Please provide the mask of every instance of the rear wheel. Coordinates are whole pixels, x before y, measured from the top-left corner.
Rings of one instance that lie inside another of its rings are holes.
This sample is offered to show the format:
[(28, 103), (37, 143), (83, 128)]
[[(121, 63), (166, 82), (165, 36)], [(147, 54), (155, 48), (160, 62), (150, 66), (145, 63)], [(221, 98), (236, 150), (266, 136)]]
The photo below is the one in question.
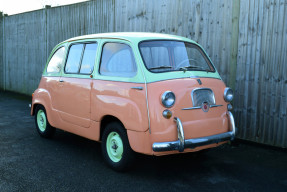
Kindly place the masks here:
[(117, 171), (123, 171), (128, 169), (131, 165), (134, 159), (134, 153), (131, 148), (129, 144), (128, 138), (126, 132), (124, 128), (120, 123), (116, 122), (112, 122), (105, 127), (102, 137), (102, 144), (101, 144), (103, 156), (106, 163), (113, 169)]
[(36, 108), (35, 113), (35, 122), (37, 131), (41, 137), (48, 138), (52, 137), (53, 136), (55, 132), (55, 128), (50, 125), (47, 118), (46, 112), (44, 107), (40, 105), (39, 104)]

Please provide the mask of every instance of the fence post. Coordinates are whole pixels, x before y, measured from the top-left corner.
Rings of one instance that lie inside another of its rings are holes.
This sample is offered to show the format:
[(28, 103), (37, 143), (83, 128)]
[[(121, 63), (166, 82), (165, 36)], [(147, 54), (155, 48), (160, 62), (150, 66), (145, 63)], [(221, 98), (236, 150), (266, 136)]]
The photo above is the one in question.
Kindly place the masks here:
[(239, 30), (239, 25), (240, 7), (240, 0), (234, 0), (232, 6), (232, 30), (231, 53), (230, 70), (229, 72), (230, 76), (229, 78), (230, 86), (234, 91), (235, 89), (236, 76), (237, 64), (237, 58), (238, 48)]
[(4, 85), (5, 80), (3, 79), (5, 79), (4, 72), (5, 72), (4, 69), (4, 16), (2, 12), (0, 12), (0, 43), (1, 41), (0, 48), (0, 79), (1, 77), (0, 83), (1, 81), (0, 88), (3, 89), (4, 89), (5, 86)]
[(48, 22), (49, 17), (48, 12), (51, 7), (51, 5), (45, 5), (45, 31), (46, 35), (45, 33), (46, 37), (45, 39), (46, 43), (45, 41), (46, 45), (46, 59), (48, 59), (49, 55), (49, 37), (48, 35), (49, 31), (48, 27), (49, 21)]

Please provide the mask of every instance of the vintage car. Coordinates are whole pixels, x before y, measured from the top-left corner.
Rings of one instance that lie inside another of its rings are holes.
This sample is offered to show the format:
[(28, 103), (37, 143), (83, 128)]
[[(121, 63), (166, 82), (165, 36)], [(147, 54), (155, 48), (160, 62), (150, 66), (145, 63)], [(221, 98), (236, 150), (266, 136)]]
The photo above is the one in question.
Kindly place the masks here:
[(187, 38), (172, 35), (152, 33), (105, 33), (76, 37), (62, 42), (53, 49), (49, 57), (38, 88), (32, 95), (31, 115), (35, 116), (36, 128), (41, 137), (50, 138), (54, 133), (56, 128), (70, 132), (101, 143), (103, 157), (109, 166), (118, 171), (124, 170), (130, 166), (134, 159), (134, 152), (156, 156), (198, 151), (204, 149), (215, 147), (235, 138), (235, 128), (231, 102), (233, 98), (233, 91), (225, 85), (211, 61), (201, 46), (195, 42)]

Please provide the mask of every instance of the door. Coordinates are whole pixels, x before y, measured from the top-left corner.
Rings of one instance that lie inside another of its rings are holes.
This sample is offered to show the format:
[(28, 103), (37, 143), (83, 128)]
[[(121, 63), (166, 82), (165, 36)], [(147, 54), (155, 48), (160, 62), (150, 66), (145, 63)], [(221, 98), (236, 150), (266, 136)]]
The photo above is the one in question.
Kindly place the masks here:
[(99, 62), (99, 68), (96, 80), (94, 82), (92, 93), (92, 119), (98, 122), (105, 116), (107, 115), (115, 117), (121, 121), (126, 129), (136, 131), (148, 131), (148, 119), (146, 97), (146, 88), (144, 79), (139, 67), (137, 65), (136, 58), (132, 48), (134, 46), (130, 43), (122, 40), (106, 39), (107, 40), (102, 40), (101, 55)]
[(59, 81), (58, 99), (59, 103), (58, 108), (60, 116), (63, 121), (83, 127), (87, 128), (90, 127), (91, 101), (91, 90), (93, 83), (92, 75), (94, 67), (97, 49), (97, 42), (93, 42), (89, 43), (75, 43), (70, 45), (68, 54), (63, 74), (60, 78)]

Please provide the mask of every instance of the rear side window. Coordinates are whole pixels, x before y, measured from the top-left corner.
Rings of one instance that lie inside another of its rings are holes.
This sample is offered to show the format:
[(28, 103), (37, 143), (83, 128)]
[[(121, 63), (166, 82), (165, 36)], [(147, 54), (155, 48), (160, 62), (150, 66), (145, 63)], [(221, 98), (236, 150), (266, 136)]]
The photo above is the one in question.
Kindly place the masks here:
[(68, 57), (66, 63), (65, 69), (65, 73), (80, 74), (90, 74), (93, 72), (96, 56), (97, 47), (97, 43), (91, 43), (87, 44), (75, 44), (71, 46), (70, 47)]
[(93, 70), (95, 62), (96, 56), (97, 44), (86, 44), (84, 53), (81, 66), (80, 73), (83, 74), (91, 74)]
[(68, 57), (65, 68), (65, 72), (68, 73), (78, 73), (80, 65), (80, 62), (84, 45), (82, 44), (75, 44), (77, 45), (72, 45), (70, 48)]
[(50, 73), (59, 73), (61, 70), (65, 57), (65, 47), (62, 47), (58, 49), (54, 54), (50, 60), (47, 67), (47, 72)]
[(100, 66), (100, 75), (111, 76), (127, 77), (131, 77), (135, 76), (137, 71), (134, 57), (131, 49), (128, 45), (120, 43), (106, 43), (103, 48)]

